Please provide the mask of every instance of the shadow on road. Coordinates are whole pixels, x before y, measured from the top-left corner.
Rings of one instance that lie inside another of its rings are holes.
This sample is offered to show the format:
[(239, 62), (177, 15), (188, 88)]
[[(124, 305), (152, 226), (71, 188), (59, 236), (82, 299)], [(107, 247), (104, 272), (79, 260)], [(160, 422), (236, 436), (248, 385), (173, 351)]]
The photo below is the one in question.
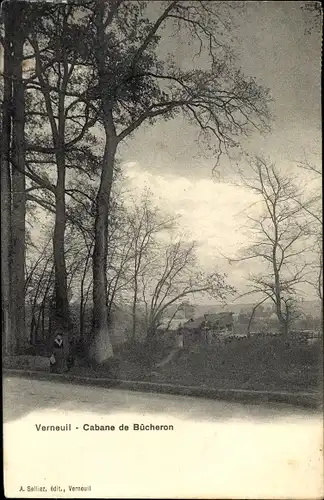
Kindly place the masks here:
[(22, 418), (31, 413), (46, 410), (61, 411), (65, 414), (76, 412), (103, 414), (122, 413), (136, 413), (141, 415), (160, 414), (187, 420), (228, 420), (243, 419), (257, 421), (283, 420), (289, 422), (294, 417), (299, 416), (303, 418), (318, 414), (316, 410), (297, 408), (281, 404), (268, 403), (258, 404), (244, 404), (233, 402), (209, 400), (193, 397), (136, 392), (114, 388), (93, 387), (66, 382), (39, 380), (14, 376), (5, 376), (3, 380), (3, 410), (4, 422), (8, 422)]

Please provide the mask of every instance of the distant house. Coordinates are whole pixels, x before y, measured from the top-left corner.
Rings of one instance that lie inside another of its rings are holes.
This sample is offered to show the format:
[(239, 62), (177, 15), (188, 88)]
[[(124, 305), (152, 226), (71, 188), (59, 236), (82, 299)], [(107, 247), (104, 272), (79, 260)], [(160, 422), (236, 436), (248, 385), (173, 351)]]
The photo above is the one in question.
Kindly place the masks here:
[(192, 345), (204, 343), (205, 339), (205, 332), (204, 328), (205, 324), (205, 318), (206, 317), (202, 316), (195, 319), (192, 318), (185, 323), (184, 322), (183, 328), (184, 347), (188, 347)]
[(210, 344), (220, 337), (224, 336), (233, 335), (234, 331), (234, 327), (233, 312), (224, 312), (216, 314), (205, 314), (205, 326), (207, 338), (208, 343)]
[(215, 333), (221, 333), (219, 332), (228, 333), (233, 333), (234, 324), (233, 317), (233, 312), (222, 312), (217, 314), (205, 314), (206, 327)]
[(233, 312), (223, 312), (216, 314), (206, 314), (196, 319), (191, 319), (183, 325), (184, 337), (184, 341), (185, 345), (188, 345), (200, 343), (211, 344), (221, 336), (230, 335), (234, 333), (234, 329)]

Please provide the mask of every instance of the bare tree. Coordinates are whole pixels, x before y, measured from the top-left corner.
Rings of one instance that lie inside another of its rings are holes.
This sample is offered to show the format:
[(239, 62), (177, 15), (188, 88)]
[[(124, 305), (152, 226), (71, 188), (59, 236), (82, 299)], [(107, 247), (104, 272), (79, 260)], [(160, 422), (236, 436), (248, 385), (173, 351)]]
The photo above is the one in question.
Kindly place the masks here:
[[(240, 69), (235, 67), (233, 55), (222, 34), (231, 31), (231, 11), (237, 8), (233, 2), (183, 1), (160, 2), (155, 11), (150, 13), (145, 2), (118, 0), (90, 0), (80, 5), (47, 5), (45, 16), (36, 16), (36, 5), (32, 17), (34, 25), (28, 35), (28, 43), (21, 44), (21, 32), (17, 37), (17, 65), (10, 70), (20, 72), (16, 80), (15, 95), (21, 101), (14, 117), (16, 136), (13, 141), (16, 146), (10, 159), (23, 192), (22, 202), (16, 197), (17, 214), (23, 222), (22, 210), (25, 206), (25, 183), (28, 178), (28, 197), (52, 212), (54, 203), (55, 227), (53, 239), (57, 320), (64, 331), (68, 330), (69, 314), (68, 288), (64, 246), (66, 225), (71, 216), (66, 201), (66, 195), (77, 196), (77, 186), (70, 189), (66, 186), (69, 164), (75, 169), (86, 170), (84, 148), (76, 147), (86, 136), (92, 126), (96, 124), (103, 132), (103, 146), (100, 151), (99, 178), (94, 201), (94, 242), (92, 263), (93, 281), (93, 340), (91, 352), (96, 361), (102, 361), (113, 354), (109, 334), (108, 292), (115, 289), (108, 286), (108, 268), (111, 195), (119, 145), (145, 123), (151, 123), (161, 118), (169, 120), (180, 114), (197, 127), (199, 138), (217, 159), (239, 145), (239, 138), (252, 130), (267, 131), (270, 117), (268, 108), (269, 92), (257, 84), (254, 78), (246, 78)], [(192, 40), (197, 62), (202, 52), (208, 56), (208, 69), (204, 59), (202, 68), (184, 70), (176, 64), (172, 55), (165, 57), (161, 55), (158, 46), (168, 25), (170, 29), (181, 30)], [(22, 81), (21, 74), (23, 57), (32, 63), (32, 73)], [(28, 106), (28, 123), (23, 127), (24, 110), (24, 98)], [(36, 122), (38, 129), (34, 135), (30, 132)], [(24, 283), (20, 283), (18, 292), (20, 298)], [(22, 277), (22, 265), (15, 267)], [(28, 136), (25, 145), (23, 134)], [(14, 250), (20, 252), (18, 243)], [(86, 153), (93, 152), (89, 146)]]
[(308, 270), (307, 251), (311, 249), (311, 245), (306, 241), (309, 234), (309, 227), (299, 200), (301, 193), (294, 183), (291, 176), (283, 174), (275, 165), (257, 156), (251, 164), (252, 176), (242, 175), (243, 185), (255, 193), (262, 211), (254, 215), (248, 215), (250, 234), (253, 243), (243, 251), (243, 256), (236, 259), (230, 259), (230, 262), (241, 261), (255, 261), (263, 267), (259, 273), (252, 273), (249, 278), (250, 290), (243, 295), (258, 294), (260, 299), (253, 309), (252, 316), (259, 305), (269, 299), (273, 302), (282, 335), (287, 335), (291, 323), (295, 315), (296, 299), (300, 293), (300, 285), (306, 282)]
[(184, 300), (195, 295), (212, 297), (216, 299), (224, 301), (228, 295), (234, 293), (234, 289), (225, 282), (225, 276), (215, 272), (207, 274), (201, 270), (197, 262), (195, 241), (187, 243), (178, 238), (175, 242), (165, 243), (152, 254), (148, 264), (143, 270), (141, 275), (142, 293), (146, 322), (147, 340), (149, 341), (154, 337), (163, 317), (170, 306), (175, 305), (179, 308), (183, 305)]
[(154, 254), (154, 250), (157, 244), (157, 235), (162, 232), (171, 230), (174, 226), (176, 221), (175, 217), (171, 217), (166, 214), (162, 214), (160, 210), (152, 204), (152, 200), (149, 193), (145, 193), (139, 203), (134, 203), (128, 216), (128, 224), (131, 231), (131, 266), (132, 288), (132, 336), (135, 340), (137, 325), (137, 313), (140, 291), (140, 284)]
[[(25, 168), (25, 97), (23, 81), (23, 49), (27, 28), (25, 21), (26, 6), (22, 3), (11, 4), (5, 3), (2, 13), (4, 18), (4, 37), (1, 36), (1, 41), (4, 51), (4, 69), (3, 110), (1, 156), (1, 182), (3, 199), (0, 206), (4, 211), (2, 215), (2, 231), (4, 248), (2, 252), (2, 266), (4, 293), (3, 307), (4, 315), (4, 331), (5, 347), (8, 352), (15, 353), (21, 353), (25, 347), (25, 303), (24, 290), (25, 268), (25, 213), (26, 209), (24, 172)], [(19, 170), (14, 167), (19, 166)]]
[(12, 75), (12, 52), (11, 48), (12, 40), (12, 20), (7, 8), (5, 7), (2, 12), (5, 33), (1, 40), (3, 60), (3, 84), (1, 88), (2, 97), (1, 102), (1, 112), (0, 151), (1, 167), (0, 171), (1, 175), (1, 282), (2, 330), (2, 348), (4, 354), (11, 354), (15, 351), (12, 318), (11, 281), (11, 264), (10, 260), (11, 248), (11, 183), (10, 160), (11, 128)]
[(35, 260), (29, 262), (32, 264), (26, 275), (26, 300), (28, 315), (30, 320), (29, 329), (29, 339), (31, 345), (36, 346), (40, 343), (45, 344), (49, 341), (48, 335), (49, 331), (45, 331), (45, 323), (49, 324), (49, 308), (50, 300), (53, 294), (54, 285), (53, 274), (53, 259), (51, 254), (48, 254), (48, 248), (45, 246)]
[[(6, 52), (5, 91), (5, 129), (3, 166), (1, 170), (6, 187), (6, 209), (11, 203), (12, 212), (5, 211), (3, 217), (3, 231), (8, 242), (12, 265), (9, 261), (10, 285), (15, 300), (6, 300), (12, 310), (17, 309), (11, 316), (11, 337), (18, 350), (22, 350), (19, 334), (24, 337), (24, 289), (26, 201), (32, 200), (55, 214), (55, 229), (53, 238), (56, 292), (55, 307), (56, 325), (66, 333), (69, 326), (69, 312), (67, 292), (67, 277), (64, 246), (64, 240), (67, 216), (66, 195), (73, 196), (75, 189), (66, 189), (66, 178), (72, 162), (73, 168), (83, 170), (81, 164), (89, 159), (89, 149), (76, 147), (97, 119), (90, 102), (86, 99), (84, 89), (87, 85), (86, 66), (86, 54), (80, 55), (79, 44), (83, 42), (82, 31), (84, 27), (80, 17), (75, 16), (82, 8), (69, 5), (51, 6), (26, 5), (20, 2), (12, 3), (4, 9), (5, 25), (5, 36), (0, 38)], [(54, 181), (51, 177), (55, 164), (57, 177)], [(9, 170), (4, 166), (8, 160), (12, 164)], [(6, 331), (9, 321), (6, 313)], [(82, 79), (79, 73), (82, 65)]]
[[(80, 82), (80, 65), (86, 64), (86, 60), (79, 58), (78, 41), (82, 35), (83, 23), (75, 21), (76, 7), (69, 5), (51, 7), (28, 38), (28, 46), (29, 56), (34, 63), (34, 70), (25, 81), (30, 103), (28, 128), (29, 132), (28, 151), (28, 177), (42, 191), (42, 197), (31, 198), (40, 203), (44, 202), (44, 190), (50, 194), (50, 200), (54, 200), (54, 211), (55, 215), (53, 239), (53, 248), (55, 276), (55, 296), (52, 321), (53, 335), (58, 328), (67, 337), (70, 329), (67, 268), (65, 257), (65, 236), (67, 220), (67, 211), (66, 195), (73, 196), (78, 189), (66, 187), (68, 171), (73, 163), (80, 162), (80, 144), (88, 131), (97, 122), (97, 116), (93, 111), (90, 103), (86, 103), (83, 93), (87, 83), (88, 75), (83, 67), (83, 86)], [(56, 170), (56, 181), (51, 181), (45, 170), (46, 166), (50, 173)], [(39, 167), (44, 168), (39, 176)], [(67, 340), (63, 345), (68, 346)], [(33, 133), (30, 128), (34, 127)]]
[[(220, 33), (230, 29), (231, 10), (235, 4), (222, 2), (185, 2), (179, 1), (161, 2), (154, 19), (148, 17), (145, 3), (116, 0), (108, 3), (103, 0), (97, 0), (87, 4), (92, 13), (93, 36), (92, 40), (93, 62), (96, 69), (96, 77), (90, 97), (101, 107), (105, 141), (105, 147), (101, 167), (101, 178), (96, 200), (95, 243), (93, 257), (94, 342), (92, 351), (95, 358), (102, 360), (112, 355), (107, 316), (107, 260), (108, 208), (117, 151), (120, 144), (144, 123), (152, 123), (158, 118), (171, 119), (179, 113), (196, 126), (207, 147), (211, 148), (216, 158), (238, 144), (238, 137), (256, 128), (261, 132), (267, 129), (269, 117), (268, 105), (269, 97), (268, 91), (257, 85), (254, 78), (245, 78), (241, 71), (235, 68), (231, 52), (222, 41)], [(166, 25), (183, 31), (200, 46), (196, 55), (206, 52), (209, 60), (209, 69), (182, 70), (174, 63), (172, 55), (164, 59), (159, 57), (157, 49)]]
[(317, 177), (322, 176), (322, 169), (317, 165), (307, 160), (299, 162), (298, 163), (298, 167), (302, 169), (313, 174)]

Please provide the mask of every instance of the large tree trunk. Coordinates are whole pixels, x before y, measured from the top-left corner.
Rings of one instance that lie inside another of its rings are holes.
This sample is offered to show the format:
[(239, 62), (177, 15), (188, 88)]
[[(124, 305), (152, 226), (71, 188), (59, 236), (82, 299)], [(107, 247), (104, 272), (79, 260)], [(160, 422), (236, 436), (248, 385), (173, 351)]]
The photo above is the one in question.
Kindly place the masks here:
[[(113, 351), (109, 331), (108, 306), (107, 271), (108, 231), (110, 197), (113, 178), (116, 151), (118, 143), (113, 119), (112, 106), (109, 95), (109, 78), (106, 67), (108, 59), (106, 38), (108, 25), (113, 19), (113, 14), (104, 21), (107, 7), (105, 0), (97, 0), (94, 21), (94, 25), (96, 32), (96, 40), (94, 51), (98, 73), (100, 94), (105, 133), (105, 148), (101, 164), (101, 175), (100, 184), (96, 200), (95, 235), (93, 258), (93, 320), (92, 341), (89, 351), (90, 356), (96, 363), (101, 363), (113, 356)], [(110, 14), (114, 11), (113, 7)]]
[(90, 245), (88, 250), (86, 260), (84, 266), (83, 272), (80, 285), (80, 301), (79, 316), (80, 328), (80, 332), (79, 332), (82, 343), (84, 343), (85, 339), (85, 308), (86, 304), (85, 289), (84, 289), (87, 272), (89, 261), (91, 257), (91, 251), (92, 245)]
[(286, 338), (288, 335), (288, 330), (289, 330), (288, 326), (288, 322), (283, 319), (281, 320), (280, 321), (280, 332), (282, 336), (282, 337)]
[[(52, 124), (54, 143), (57, 149), (56, 156), (57, 179), (55, 191), (55, 221), (53, 239), (54, 271), (55, 279), (55, 308), (53, 316), (54, 329), (53, 327), (53, 338), (57, 332), (63, 336), (62, 369), (67, 369), (66, 363), (69, 353), (69, 334), (70, 324), (69, 305), (66, 264), (65, 249), (66, 213), (65, 193), (66, 175), (65, 152), (65, 127), (66, 123), (65, 96), (68, 80), (68, 66), (65, 52), (63, 58), (63, 77), (59, 91), (58, 114), (58, 119), (57, 134)], [(59, 62), (60, 69), (61, 71), (61, 62)]]
[(14, 335), (16, 344), (15, 349), (17, 353), (23, 353), (27, 345), (27, 337), (25, 329), (25, 227), (26, 205), (25, 182), (25, 141), (24, 136), (25, 114), (25, 96), (22, 73), (23, 51), (24, 42), (23, 19), (24, 8), (23, 4), (19, 4), (14, 9), (15, 20), (16, 26), (20, 28), (15, 31), (13, 39), (13, 88), (12, 131), (12, 155), (13, 159), (12, 178), (12, 291), (12, 299), (13, 314), (15, 325), (15, 330)]
[(283, 338), (286, 338), (288, 334), (289, 326), (289, 320), (288, 311), (286, 311), (286, 318), (283, 312), (283, 306), (281, 297), (280, 293), (280, 289), (278, 286), (278, 293), (276, 296), (276, 312), (279, 324), (280, 333)]
[(149, 341), (155, 336), (156, 330), (157, 321), (152, 312), (151, 311), (147, 320), (146, 336), (146, 340)]
[(56, 159), (57, 163), (57, 178), (55, 198), (55, 222), (53, 238), (54, 269), (55, 277), (55, 301), (52, 321), (53, 329), (52, 334), (54, 339), (56, 333), (61, 333), (64, 340), (64, 354), (65, 360), (68, 355), (69, 347), (69, 329), (70, 325), (69, 310), (69, 304), (67, 286), (67, 275), (65, 253), (66, 208), (65, 201), (65, 165), (64, 152), (59, 152)]
[(95, 241), (93, 255), (93, 338), (90, 350), (90, 357), (98, 363), (101, 363), (113, 356), (113, 351), (109, 333), (109, 327), (107, 301), (107, 249), (109, 205), (114, 167), (116, 148), (116, 139), (106, 138), (106, 145), (102, 163), (102, 169), (100, 185), (96, 201), (95, 236)]
[(4, 84), (3, 91), (2, 116), (0, 135), (1, 144), (0, 151), (1, 183), (1, 293), (2, 327), (2, 343), (3, 355), (9, 355), (13, 353), (11, 314), (11, 296), (10, 292), (11, 282), (10, 253), (11, 255), (11, 188), (10, 165), (11, 113), (12, 84), (11, 65), (12, 61), (11, 54), (11, 34), (12, 30), (10, 24), (11, 20), (8, 11), (7, 6), (4, 6), (3, 12), (5, 20), (5, 43), (3, 61)]
[[(277, 262), (278, 228), (275, 224), (275, 243), (272, 252), (272, 265), (274, 273), (275, 296), (275, 300), (276, 314), (278, 319), (280, 331), (281, 336), (285, 338), (288, 333), (288, 321), (284, 318), (282, 310), (282, 295), (280, 279), (280, 275)], [(274, 217), (276, 221), (276, 216), (274, 216)]]

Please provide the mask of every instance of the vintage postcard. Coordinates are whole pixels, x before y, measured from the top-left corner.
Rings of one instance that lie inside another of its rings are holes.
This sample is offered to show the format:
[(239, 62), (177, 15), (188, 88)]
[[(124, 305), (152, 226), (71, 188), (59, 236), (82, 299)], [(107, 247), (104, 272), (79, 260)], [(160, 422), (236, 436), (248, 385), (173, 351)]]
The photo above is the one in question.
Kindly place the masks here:
[(323, 497), (323, 315), (321, 93), (322, 6), (318, 1), (108, 0), (22, 1), (4, 0), (1, 5), (1, 301), (2, 317), (4, 488), (6, 498), (106, 498), (315, 499)]

